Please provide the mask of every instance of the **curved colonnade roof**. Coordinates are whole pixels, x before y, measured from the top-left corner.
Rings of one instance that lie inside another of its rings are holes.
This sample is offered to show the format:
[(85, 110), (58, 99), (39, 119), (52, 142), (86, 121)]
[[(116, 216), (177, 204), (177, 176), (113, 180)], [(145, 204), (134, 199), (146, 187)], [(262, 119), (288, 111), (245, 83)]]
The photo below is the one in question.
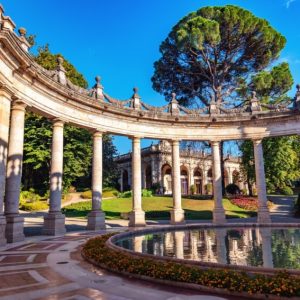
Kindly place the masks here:
[(244, 139), (260, 139), (266, 137), (300, 134), (300, 87), (297, 85), (297, 93), (293, 101), (274, 105), (261, 104), (254, 94), (241, 108), (229, 108), (217, 105), (213, 100), (209, 106), (196, 110), (188, 109), (179, 105), (174, 94), (172, 100), (167, 105), (160, 107), (154, 107), (142, 101), (135, 88), (132, 98), (124, 100), (117, 100), (104, 93), (99, 77), (96, 77), (96, 83), (90, 91), (74, 85), (66, 77), (61, 58), (59, 59), (57, 69), (53, 71), (46, 70), (37, 64), (28, 52), (28, 44), (25, 38), (26, 30), (19, 29), (19, 37), (14, 31), (15, 25), (9, 17), (4, 16), (2, 8), (0, 6), (0, 24), (2, 23), (0, 33), (0, 93), (8, 95), (13, 101), (21, 101), (27, 104), (28, 109), (49, 118), (54, 119), (58, 118), (68, 123), (89, 129), (113, 134), (155, 139), (180, 140), (206, 140), (210, 141)]

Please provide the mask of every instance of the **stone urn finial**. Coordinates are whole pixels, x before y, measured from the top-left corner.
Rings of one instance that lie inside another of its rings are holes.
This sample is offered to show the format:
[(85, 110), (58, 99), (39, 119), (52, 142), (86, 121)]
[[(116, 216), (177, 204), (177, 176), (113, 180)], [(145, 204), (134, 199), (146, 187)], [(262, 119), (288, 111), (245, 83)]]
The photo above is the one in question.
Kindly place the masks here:
[(20, 27), (18, 30), (18, 31), (20, 35), (21, 36), (25, 36), (27, 32), (27, 31), (24, 27)]

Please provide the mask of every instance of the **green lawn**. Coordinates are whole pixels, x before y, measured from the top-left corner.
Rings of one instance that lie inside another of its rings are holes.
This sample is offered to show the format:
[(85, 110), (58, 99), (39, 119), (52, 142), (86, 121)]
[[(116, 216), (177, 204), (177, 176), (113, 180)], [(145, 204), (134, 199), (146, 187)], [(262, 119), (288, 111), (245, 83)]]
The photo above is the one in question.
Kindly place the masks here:
[[(172, 198), (166, 197), (144, 197), (142, 203), (143, 210), (146, 212), (146, 219), (169, 219), (170, 217), (169, 211), (172, 209)], [(213, 200), (201, 200), (183, 199), (183, 208), (185, 211), (186, 219), (212, 219)], [(120, 213), (126, 213), (130, 212), (132, 207), (131, 198), (116, 198), (112, 199), (103, 199), (102, 209), (105, 211), (107, 219), (120, 219)], [(85, 202), (81, 202), (67, 206), (63, 210), (67, 217), (86, 217), (87, 213), (91, 210), (91, 201), (87, 201)], [(243, 218), (256, 215), (256, 213), (244, 210), (230, 203), (230, 201), (224, 198), (223, 202), (227, 218)]]

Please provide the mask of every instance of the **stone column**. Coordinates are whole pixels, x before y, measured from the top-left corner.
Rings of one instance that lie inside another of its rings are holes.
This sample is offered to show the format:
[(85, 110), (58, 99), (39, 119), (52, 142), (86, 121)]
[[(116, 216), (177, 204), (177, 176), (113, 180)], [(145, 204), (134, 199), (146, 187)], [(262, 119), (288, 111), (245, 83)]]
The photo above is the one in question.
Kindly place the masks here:
[(256, 182), (258, 199), (258, 220), (257, 218), (258, 223), (270, 223), (271, 221), (269, 211), (267, 205), (267, 201), (266, 184), (265, 179), (264, 160), (263, 156), (262, 139), (253, 140), (254, 149), (255, 167)]
[(87, 230), (96, 230), (105, 229), (105, 215), (101, 209), (102, 193), (102, 171), (103, 173), (102, 166), (102, 132), (96, 131), (93, 135), (93, 148), (92, 171), (92, 211), (88, 215), (88, 219)]
[(6, 227), (6, 236), (7, 242), (12, 243), (24, 240), (24, 235), (23, 231), (24, 223), (24, 218), (19, 215), (19, 200), (21, 188), (22, 167), (23, 155), (24, 131), (25, 111), (26, 105), (20, 101), (14, 101), (12, 104), (10, 130), (8, 151), (6, 187), (5, 192), (5, 203)]
[(65, 216), (61, 212), (62, 185), (63, 167), (63, 132), (64, 122), (56, 118), (53, 122), (52, 149), (51, 154), (51, 162), (50, 185), (50, 206), (48, 214), (44, 218), (44, 224), (43, 233), (47, 235), (62, 235), (66, 232), (65, 225)]
[(173, 140), (172, 143), (172, 182), (173, 204), (173, 208), (171, 211), (171, 224), (175, 225), (178, 224), (182, 224), (185, 222), (184, 215), (184, 210), (182, 210), (181, 199), (181, 189), (180, 168), (180, 162), (179, 141), (177, 140)]
[(129, 227), (137, 227), (146, 225), (145, 220), (145, 213), (142, 209), (141, 185), (141, 154), (140, 137), (133, 137), (132, 140), (132, 192), (133, 204), (132, 211), (129, 215)]
[(8, 148), (9, 128), (11, 100), (10, 97), (11, 96), (2, 91), (0, 93), (0, 247), (6, 245), (5, 229), (6, 225), (6, 219), (4, 215), (4, 198), (5, 190), (6, 172), (7, 160)]
[(211, 144), (212, 149), (213, 167), (213, 184), (214, 200), (213, 221), (213, 222), (217, 224), (221, 224), (226, 222), (225, 213), (222, 202), (222, 178), (221, 169), (220, 148), (220, 142), (218, 141), (212, 141)]

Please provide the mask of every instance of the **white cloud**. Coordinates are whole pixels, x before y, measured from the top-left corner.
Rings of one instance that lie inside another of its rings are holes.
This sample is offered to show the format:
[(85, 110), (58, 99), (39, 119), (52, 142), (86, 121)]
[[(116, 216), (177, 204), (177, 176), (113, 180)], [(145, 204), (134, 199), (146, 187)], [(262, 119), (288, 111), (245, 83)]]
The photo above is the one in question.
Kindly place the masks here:
[(290, 6), (291, 4), (292, 3), (296, 1), (297, 0), (286, 0), (285, 2), (287, 10)]

